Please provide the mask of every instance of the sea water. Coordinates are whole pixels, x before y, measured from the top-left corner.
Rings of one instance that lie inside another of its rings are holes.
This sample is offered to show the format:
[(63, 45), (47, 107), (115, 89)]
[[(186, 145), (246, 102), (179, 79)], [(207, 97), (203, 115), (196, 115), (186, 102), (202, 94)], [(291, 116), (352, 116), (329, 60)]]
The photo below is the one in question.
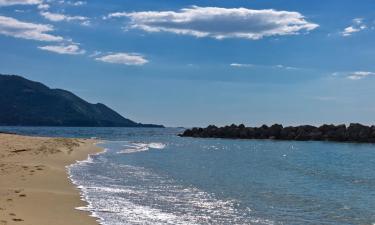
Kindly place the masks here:
[(371, 225), (375, 223), (375, 145), (325, 142), (304, 142), (282, 141), (205, 139), (181, 138), (176, 135), (184, 130), (171, 128), (162, 129), (148, 128), (26, 128), (2, 127), (0, 130), (4, 130), (33, 135), (75, 137), (97, 137), (104, 141), (100, 146), (107, 150), (103, 153), (90, 156), (88, 160), (76, 163), (68, 168), (72, 180), (80, 188), (83, 199), (89, 204), (78, 209), (91, 212), (103, 225), (146, 224), (296, 224), (324, 224), (335, 225), (356, 224)]

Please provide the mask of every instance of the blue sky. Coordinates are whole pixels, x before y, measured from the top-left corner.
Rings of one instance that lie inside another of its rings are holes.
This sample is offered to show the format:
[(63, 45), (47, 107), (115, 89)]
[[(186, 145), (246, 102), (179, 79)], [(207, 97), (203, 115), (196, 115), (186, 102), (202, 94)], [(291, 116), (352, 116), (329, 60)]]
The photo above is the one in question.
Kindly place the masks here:
[(164, 124), (168, 126), (204, 126), (210, 124), (222, 125), (236, 123), (251, 125), (282, 123), (286, 125), (360, 122), (366, 124), (375, 124), (375, 13), (375, 1), (321, 0), (311, 1), (289, 0), (209, 0), (205, 1), (97, 0), (84, 1), (68, 0), (0, 0), (0, 73), (21, 75), (27, 78), (42, 82), (52, 87), (67, 89), (91, 102), (103, 102), (126, 117), (140, 122)]

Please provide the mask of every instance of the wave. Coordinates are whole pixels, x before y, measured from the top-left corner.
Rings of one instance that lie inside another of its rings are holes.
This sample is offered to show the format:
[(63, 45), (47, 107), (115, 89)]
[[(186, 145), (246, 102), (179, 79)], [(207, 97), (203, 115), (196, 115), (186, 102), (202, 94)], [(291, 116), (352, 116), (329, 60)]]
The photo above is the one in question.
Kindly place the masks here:
[[(233, 199), (219, 199), (213, 194), (192, 186), (186, 186), (167, 176), (156, 173), (153, 171), (142, 167), (126, 165), (117, 166), (111, 163), (105, 165), (106, 171), (93, 169), (100, 165), (88, 163), (79, 165), (75, 167), (74, 176), (75, 183), (81, 191), (82, 200), (90, 204), (76, 209), (90, 212), (92, 216), (98, 218), (98, 222), (103, 225), (121, 225), (125, 224), (160, 225), (168, 224), (173, 225), (212, 224), (218, 225), (234, 224), (254, 224), (269, 225), (276, 224), (272, 221), (258, 218), (251, 215), (251, 209), (238, 209), (239, 202)], [(97, 172), (102, 177), (106, 176), (106, 179), (99, 178)]]
[(151, 149), (158, 149), (160, 150), (165, 148), (166, 146), (166, 144), (154, 142), (150, 143), (142, 143), (132, 142), (132, 143), (124, 145), (126, 148), (118, 152), (119, 153), (123, 153), (125, 154), (138, 152), (147, 151)]
[(269, 225), (276, 224), (272, 221), (252, 215), (252, 209), (239, 207), (240, 202), (234, 199), (220, 198), (214, 194), (195, 187), (181, 183), (166, 174), (162, 174), (150, 169), (138, 166), (123, 164), (111, 160), (115, 158), (118, 159), (117, 150), (127, 148), (120, 153), (127, 153), (145, 151), (152, 149), (164, 149), (166, 145), (158, 142), (144, 143), (135, 142), (129, 143), (117, 142), (117, 147), (111, 147), (106, 154), (90, 156), (88, 160), (77, 163), (70, 167), (70, 177), (72, 181), (80, 190), (82, 200), (89, 204), (76, 209), (90, 212), (93, 217), (97, 218), (100, 225), (122, 225), (126, 224), (159, 225), (165, 224), (176, 225), (210, 224), (221, 225), (231, 224), (235, 225), (246, 224)]

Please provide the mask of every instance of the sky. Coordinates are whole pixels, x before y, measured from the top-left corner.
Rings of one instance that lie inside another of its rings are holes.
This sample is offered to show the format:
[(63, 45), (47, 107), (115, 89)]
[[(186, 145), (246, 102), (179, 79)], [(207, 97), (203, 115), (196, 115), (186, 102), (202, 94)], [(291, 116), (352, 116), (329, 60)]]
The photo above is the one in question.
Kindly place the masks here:
[(290, 0), (138, 0), (89, 0), (85, 1), (69, 0), (0, 0), (0, 73), (21, 75), (29, 79), (41, 82), (53, 88), (66, 89), (92, 103), (104, 103), (126, 117), (138, 122), (162, 124), (169, 126), (205, 126), (211, 124), (222, 125), (243, 123), (249, 126), (278, 123), (286, 125), (332, 123), (337, 124), (355, 122), (375, 125), (375, 0), (318, 0), (312, 1)]

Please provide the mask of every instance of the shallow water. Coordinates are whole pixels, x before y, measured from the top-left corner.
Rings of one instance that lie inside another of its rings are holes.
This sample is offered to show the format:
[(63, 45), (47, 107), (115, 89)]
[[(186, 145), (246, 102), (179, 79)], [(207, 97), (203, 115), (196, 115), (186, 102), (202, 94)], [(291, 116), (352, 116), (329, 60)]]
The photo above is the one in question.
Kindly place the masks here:
[(81, 189), (90, 206), (80, 209), (91, 211), (104, 225), (135, 224), (333, 224), (367, 224), (372, 225), (375, 221), (375, 145), (367, 144), (351, 144), (319, 142), (301, 142), (180, 138), (175, 135), (182, 131), (178, 129), (115, 128), (5, 128), (21, 133), (37, 135), (79, 137), (98, 137), (106, 140), (101, 146), (107, 149), (106, 153), (91, 156), (89, 160), (70, 166), (70, 173), (73, 180)]

